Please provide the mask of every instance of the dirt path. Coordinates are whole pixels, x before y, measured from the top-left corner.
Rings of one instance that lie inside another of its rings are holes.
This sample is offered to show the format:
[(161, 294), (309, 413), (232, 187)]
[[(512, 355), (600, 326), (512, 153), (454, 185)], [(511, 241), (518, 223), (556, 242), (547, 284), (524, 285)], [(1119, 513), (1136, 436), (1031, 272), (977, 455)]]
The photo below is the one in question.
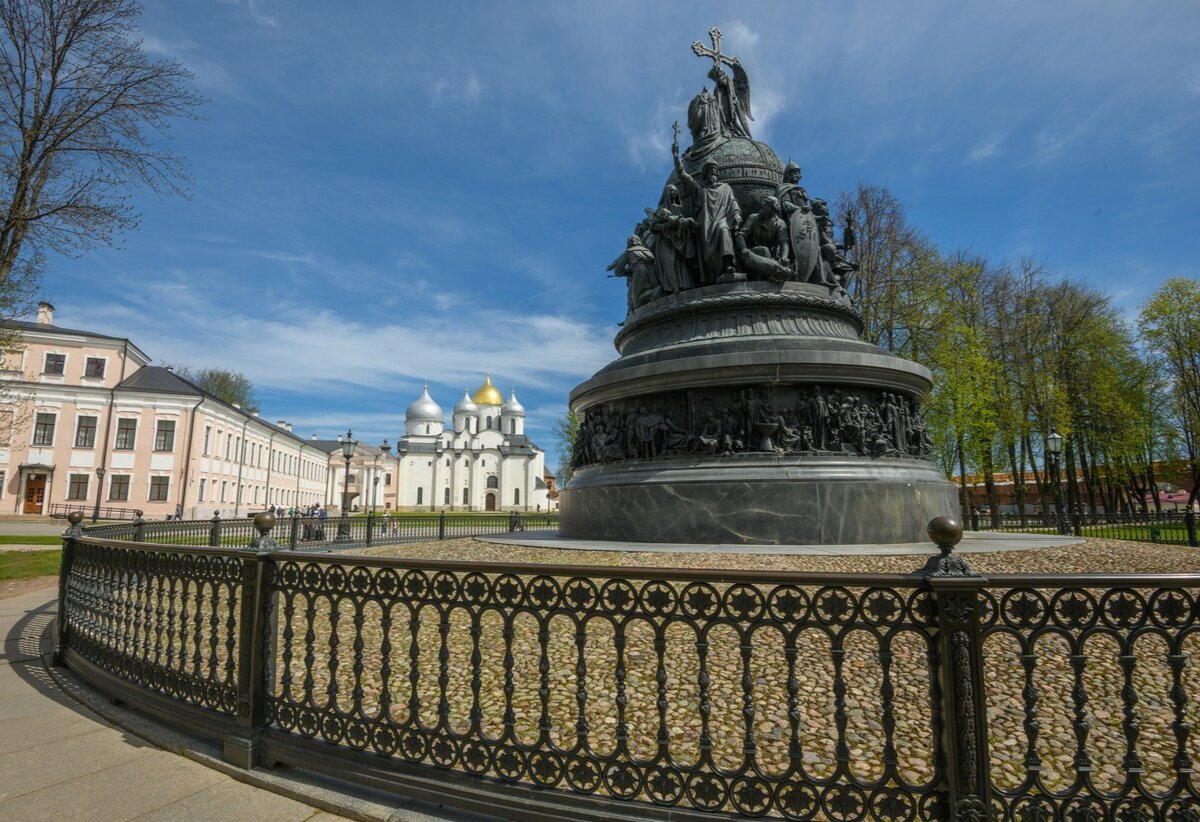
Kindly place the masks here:
[(0, 581), (0, 599), (6, 599), (44, 588), (52, 588), (58, 584), (58, 578), (55, 574), (24, 579)]

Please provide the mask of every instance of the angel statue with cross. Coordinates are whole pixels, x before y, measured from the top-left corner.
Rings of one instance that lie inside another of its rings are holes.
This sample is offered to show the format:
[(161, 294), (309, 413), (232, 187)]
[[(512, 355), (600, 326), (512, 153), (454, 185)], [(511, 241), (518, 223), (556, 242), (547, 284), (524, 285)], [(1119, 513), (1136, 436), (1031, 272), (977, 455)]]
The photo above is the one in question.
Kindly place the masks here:
[[(697, 56), (712, 58), (713, 65), (707, 76), (714, 82), (712, 105), (718, 117), (718, 123), (693, 124), (692, 112), (689, 112), (689, 124), (695, 137), (696, 126), (718, 127), (722, 136), (751, 138), (749, 122), (753, 120), (750, 105), (750, 91), (748, 77), (739, 60), (721, 53), (722, 32), (715, 27), (708, 30), (713, 46), (709, 48), (699, 41), (692, 43), (692, 50)], [(728, 66), (732, 74), (732, 78), (724, 72), (723, 66)]]

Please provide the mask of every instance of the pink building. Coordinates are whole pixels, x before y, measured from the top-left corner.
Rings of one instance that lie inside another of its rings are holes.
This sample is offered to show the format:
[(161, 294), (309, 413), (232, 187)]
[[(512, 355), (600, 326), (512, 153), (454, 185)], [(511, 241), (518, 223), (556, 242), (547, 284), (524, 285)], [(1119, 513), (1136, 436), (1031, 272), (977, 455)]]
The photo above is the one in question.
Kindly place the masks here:
[(274, 424), (216, 398), (163, 367), (150, 365), (150, 358), (128, 339), (54, 326), (52, 304), (41, 303), (36, 322), (16, 322), (8, 324), (21, 338), (22, 350), (5, 352), (2, 364), (3, 395), (0, 399), (0, 512), (37, 515), (78, 508), (87, 512), (105, 508), (142, 509), (147, 518), (163, 518), (179, 513), (185, 518), (237, 515), (275, 505), (283, 507), (330, 503), (330, 453), (293, 433), (288, 422)]
[(524, 410), (512, 392), (507, 402), (487, 377), (471, 399), (465, 392), (446, 429), (444, 412), (425, 391), (405, 412), (405, 432), (392, 447), (357, 443), (348, 467), (339, 440), (299, 437), (285, 420), (272, 423), (213, 396), (165, 367), (151, 365), (150, 357), (127, 339), (56, 326), (53, 305), (41, 302), (36, 321), (6, 324), (21, 339), (0, 361), (0, 514), (46, 515), (79, 510), (102, 517), (125, 515), (141, 509), (147, 518), (237, 516), (275, 506), (286, 511), (318, 504), (340, 513), (343, 497), (354, 511), (544, 511), (557, 507), (547, 482), (542, 451), (524, 435)]

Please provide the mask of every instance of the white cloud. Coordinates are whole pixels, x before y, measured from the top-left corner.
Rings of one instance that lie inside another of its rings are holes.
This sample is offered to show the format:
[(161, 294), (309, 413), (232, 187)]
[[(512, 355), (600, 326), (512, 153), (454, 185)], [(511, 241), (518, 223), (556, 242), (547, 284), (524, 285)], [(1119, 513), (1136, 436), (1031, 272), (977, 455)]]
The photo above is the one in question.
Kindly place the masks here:
[(464, 78), (437, 77), (430, 85), (430, 93), (434, 103), (477, 103), (482, 97), (486, 87), (476, 71), (472, 71)]
[(627, 130), (625, 136), (630, 158), (635, 165), (642, 171), (662, 165), (665, 158), (670, 158), (671, 136), (672, 132), (669, 125), (664, 129), (661, 120), (661, 105), (659, 115), (653, 122), (649, 123), (640, 131), (634, 132)]
[(966, 161), (972, 163), (981, 161), (997, 155), (1000, 151), (1001, 146), (1004, 140), (1004, 135), (997, 133), (993, 133), (973, 145), (967, 154)]
[(266, 9), (271, 4), (260, 0), (246, 0), (246, 6), (252, 18), (261, 25), (272, 27), (278, 26), (278, 21), (276, 17)]
[(587, 325), (565, 316), (523, 314), (518, 310), (483, 308), (446, 313), (437, 304), (453, 305), (453, 299), (434, 294), (433, 306), (410, 305), (401, 320), (368, 325), (353, 317), (309, 304), (274, 305), (269, 313), (243, 313), (230, 306), (220, 294), (202, 294), (178, 271), (122, 302), (100, 303), (88, 308), (89, 327), (126, 336), (136, 318), (136, 343), (158, 362), (193, 362), (245, 372), (257, 386), (328, 393), (332, 383), (365, 390), (428, 379), (451, 384), (476, 384), (483, 369), (490, 368), (497, 383), (564, 390), (591, 374), (612, 357), (611, 328)]
[(265, 250), (258, 250), (250, 252), (255, 256), (270, 260), (292, 264), (301, 264), (312, 266), (316, 264), (313, 252), (309, 251), (300, 254), (281, 251)]

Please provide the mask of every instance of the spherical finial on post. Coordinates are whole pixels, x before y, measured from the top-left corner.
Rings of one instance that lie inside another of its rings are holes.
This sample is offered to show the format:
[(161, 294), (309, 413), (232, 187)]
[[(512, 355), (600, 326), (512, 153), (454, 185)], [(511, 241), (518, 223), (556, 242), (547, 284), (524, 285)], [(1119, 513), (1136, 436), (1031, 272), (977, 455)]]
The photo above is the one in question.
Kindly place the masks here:
[(250, 548), (260, 551), (269, 551), (278, 549), (278, 543), (268, 534), (277, 522), (274, 513), (267, 511), (256, 514), (253, 518), (253, 524), (258, 534), (251, 540)]
[(962, 540), (963, 530), (959, 521), (952, 516), (939, 516), (930, 521), (927, 530), (929, 537), (939, 548), (941, 553), (929, 559), (922, 571), (926, 577), (967, 576), (976, 576), (963, 558), (952, 554), (954, 547)]
[(941, 516), (933, 518), (928, 525), (927, 530), (930, 539), (947, 554), (961, 541), (963, 533), (962, 525), (954, 518), (950, 516)]
[(83, 528), (81, 524), (84, 518), (83, 511), (72, 511), (66, 516), (69, 525), (63, 536), (66, 537), (78, 537), (84, 534)]
[(264, 536), (276, 525), (276, 519), (274, 513), (268, 511), (256, 514), (253, 519), (254, 526), (260, 535)]

